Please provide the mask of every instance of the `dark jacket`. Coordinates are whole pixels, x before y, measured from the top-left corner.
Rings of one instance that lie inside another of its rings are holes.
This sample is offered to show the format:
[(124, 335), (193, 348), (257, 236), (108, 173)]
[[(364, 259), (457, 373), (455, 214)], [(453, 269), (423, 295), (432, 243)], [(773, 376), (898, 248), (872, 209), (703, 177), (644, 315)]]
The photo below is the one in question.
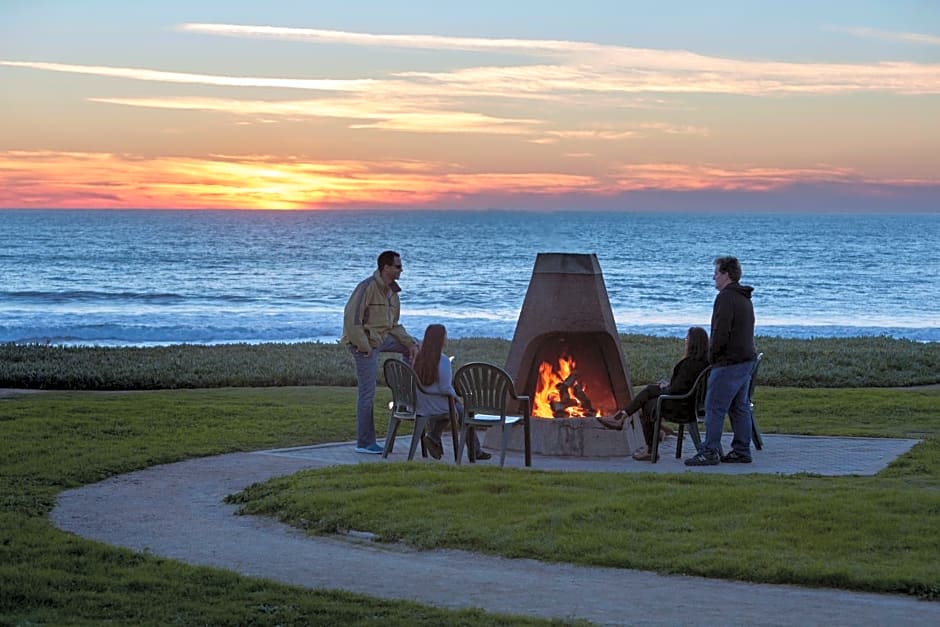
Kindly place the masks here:
[(676, 364), (673, 370), (668, 387), (662, 390), (662, 394), (677, 395), (684, 394), (690, 390), (694, 384), (699, 374), (708, 366), (708, 362), (704, 359), (695, 359), (691, 357), (685, 357)]
[(756, 351), (754, 341), (754, 326), (755, 322), (753, 306), (751, 299), (753, 287), (741, 285), (737, 282), (732, 282), (719, 292), (714, 301), (709, 342), (709, 362), (715, 366), (724, 366), (756, 360)]

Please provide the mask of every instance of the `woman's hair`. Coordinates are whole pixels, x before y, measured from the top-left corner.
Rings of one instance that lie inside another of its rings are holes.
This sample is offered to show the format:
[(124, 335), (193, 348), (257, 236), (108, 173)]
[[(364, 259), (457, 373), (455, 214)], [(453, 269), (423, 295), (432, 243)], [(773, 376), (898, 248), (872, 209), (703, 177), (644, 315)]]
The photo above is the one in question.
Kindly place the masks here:
[(439, 376), (439, 364), (446, 335), (446, 330), (443, 324), (429, 324), (425, 331), (421, 346), (415, 359), (413, 367), (422, 385), (427, 386), (431, 385), (437, 381)]
[(697, 327), (688, 328), (687, 337), (688, 341), (686, 351), (686, 357), (703, 360), (707, 359), (708, 345), (708, 333), (701, 327)]

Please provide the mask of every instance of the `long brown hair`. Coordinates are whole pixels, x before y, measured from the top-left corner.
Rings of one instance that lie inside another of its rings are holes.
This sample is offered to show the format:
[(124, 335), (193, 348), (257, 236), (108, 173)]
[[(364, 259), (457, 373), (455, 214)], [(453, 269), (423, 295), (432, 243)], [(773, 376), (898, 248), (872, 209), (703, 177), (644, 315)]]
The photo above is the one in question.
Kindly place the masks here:
[(443, 324), (429, 324), (425, 331), (421, 346), (414, 362), (414, 369), (422, 385), (427, 386), (431, 385), (437, 381), (439, 376), (439, 364), (446, 335), (446, 330)]
[(708, 352), (708, 333), (701, 327), (689, 327), (687, 335), (688, 340), (685, 357), (701, 360), (706, 360)]

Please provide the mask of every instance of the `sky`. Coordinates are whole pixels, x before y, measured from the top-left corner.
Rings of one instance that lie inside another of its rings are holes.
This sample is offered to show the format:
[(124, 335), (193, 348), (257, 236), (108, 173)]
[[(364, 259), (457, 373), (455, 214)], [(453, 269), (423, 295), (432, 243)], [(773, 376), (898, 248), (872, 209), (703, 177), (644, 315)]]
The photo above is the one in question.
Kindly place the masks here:
[(687, 211), (900, 211), (940, 213), (940, 0), (643, 1), (607, 0), (396, 1), (0, 0), (0, 208), (456, 209)]

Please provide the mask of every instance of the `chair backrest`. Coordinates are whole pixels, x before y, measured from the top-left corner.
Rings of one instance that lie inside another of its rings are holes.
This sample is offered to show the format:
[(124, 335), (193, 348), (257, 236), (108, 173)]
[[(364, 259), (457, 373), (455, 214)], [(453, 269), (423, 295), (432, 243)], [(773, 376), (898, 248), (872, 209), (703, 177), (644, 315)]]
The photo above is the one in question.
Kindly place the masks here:
[(748, 391), (748, 400), (753, 406), (753, 395), (756, 385), (757, 374), (764, 355), (763, 351), (757, 355), (755, 363), (750, 375), (750, 379)]
[(712, 367), (708, 366), (700, 373), (693, 385), (694, 405), (695, 416), (696, 420), (704, 419), (705, 413), (705, 400), (707, 392), (707, 386), (710, 371)]
[(383, 368), (386, 382), (392, 393), (393, 410), (397, 413), (406, 414), (415, 414), (417, 405), (417, 376), (413, 369), (408, 364), (401, 360), (392, 358), (386, 361)]
[(466, 414), (475, 413), (484, 413), (504, 416), (508, 413), (513, 413), (509, 402), (518, 398), (511, 376), (502, 369), (494, 365), (481, 362), (471, 362), (459, 368), (455, 374), (453, 383), (456, 391), (462, 400)]

